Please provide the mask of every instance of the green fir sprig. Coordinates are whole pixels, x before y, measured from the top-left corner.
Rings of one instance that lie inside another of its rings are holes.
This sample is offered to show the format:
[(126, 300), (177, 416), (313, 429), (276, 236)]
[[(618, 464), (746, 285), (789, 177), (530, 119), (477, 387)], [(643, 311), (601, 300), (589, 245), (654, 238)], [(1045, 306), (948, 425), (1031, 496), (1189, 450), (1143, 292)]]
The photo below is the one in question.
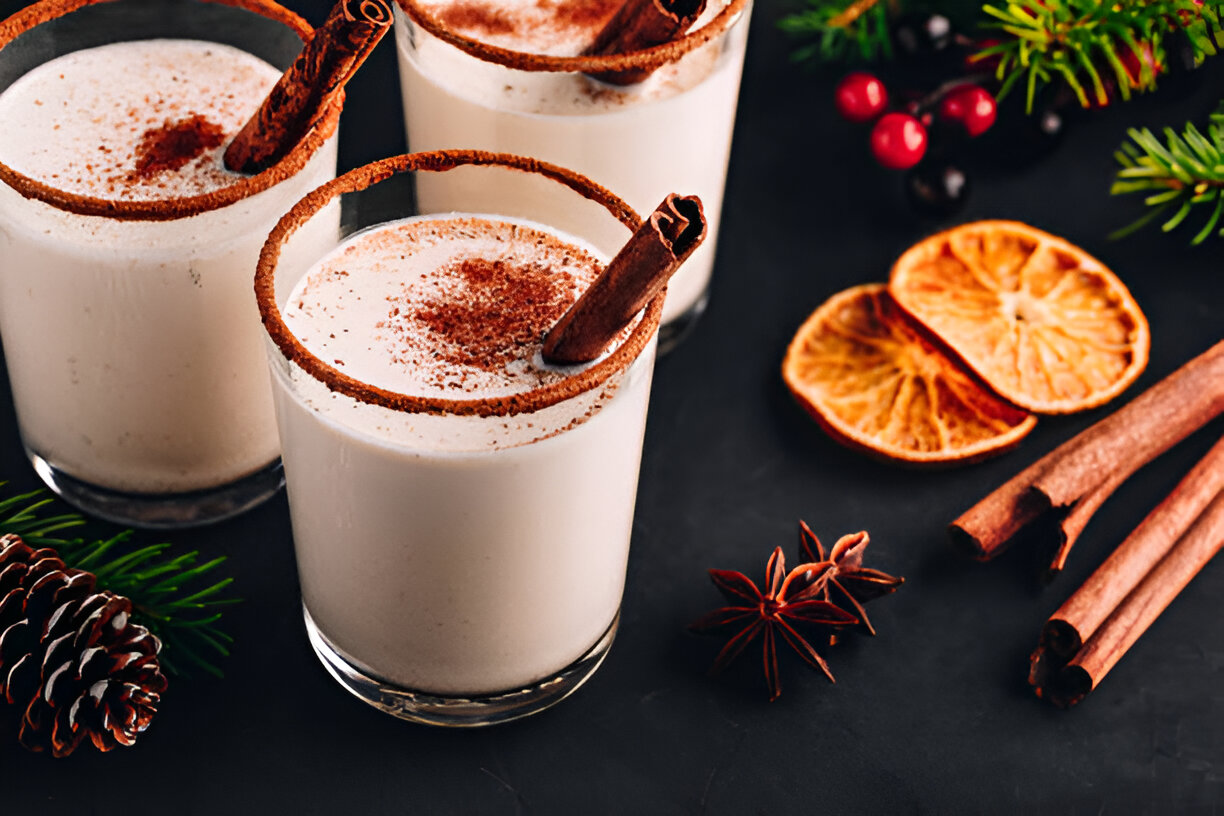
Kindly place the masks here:
[(1004, 40), (975, 53), (973, 60), (997, 60), (996, 77), (1002, 83), (997, 97), (1002, 98), (1018, 84), (1025, 88), (1026, 110), (1032, 111), (1036, 96), (1043, 87), (1060, 80), (1072, 90), (1083, 108), (1110, 102), (1106, 77), (1125, 101), (1133, 92), (1154, 90), (1160, 67), (1168, 64), (1165, 48), (1171, 32), (1184, 31), (1194, 52), (1196, 64), (1224, 44), (1221, 22), (1224, 0), (1204, 0), (1200, 6), (1195, 0), (1123, 0), (1117, 4), (1093, 0), (1014, 0), (1005, 4), (983, 6), (983, 11), (995, 20), (986, 27), (995, 29)]
[(788, 33), (810, 41), (798, 47), (791, 56), (797, 61), (818, 60), (826, 62), (855, 61), (871, 62), (892, 57), (892, 46), (889, 19), (890, 10), (897, 4), (886, 0), (807, 0), (807, 8), (784, 17), (779, 22), (779, 27)]
[(172, 556), (168, 542), (131, 549), (129, 543), (134, 531), (128, 530), (106, 539), (64, 538), (65, 532), (83, 526), (87, 521), (77, 513), (58, 513), (53, 510), (54, 500), (40, 490), (0, 499), (0, 534), (18, 534), (29, 546), (54, 548), (67, 565), (95, 574), (97, 587), (128, 597), (132, 601), (134, 618), (157, 636), (164, 645), (159, 659), (166, 669), (180, 675), (188, 674), (191, 666), (218, 677), (223, 675), (215, 661), (228, 655), (232, 638), (218, 627), (224, 607), (239, 603), (241, 599), (219, 597), (232, 582), (232, 577), (197, 587), (205, 576), (226, 560), (223, 556), (201, 563), (197, 551)]
[[(1176, 229), (1195, 211), (1206, 213), (1206, 220), (1190, 243), (1200, 244), (1217, 229), (1224, 211), (1224, 102), (1212, 113), (1205, 134), (1189, 122), (1180, 135), (1171, 128), (1164, 128), (1164, 142), (1148, 129), (1132, 129), (1128, 131), (1130, 139), (1114, 154), (1121, 167), (1111, 188), (1111, 194), (1147, 193), (1144, 202), (1150, 209), (1146, 214), (1110, 237), (1122, 237), (1172, 212), (1160, 227), (1165, 233)], [(1215, 233), (1224, 237), (1224, 228)]]

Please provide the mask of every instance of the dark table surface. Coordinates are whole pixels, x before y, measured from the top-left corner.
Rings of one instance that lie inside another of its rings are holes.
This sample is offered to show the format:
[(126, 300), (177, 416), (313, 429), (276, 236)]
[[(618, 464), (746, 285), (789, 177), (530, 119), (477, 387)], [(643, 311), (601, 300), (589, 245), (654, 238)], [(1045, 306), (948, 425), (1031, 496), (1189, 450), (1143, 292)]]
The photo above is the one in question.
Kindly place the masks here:
[[(24, 752), (11, 735), (0, 735), (0, 813), (656, 813), (1057, 812), (1114, 813), (1214, 810), (1224, 804), (1224, 564), (1209, 565), (1082, 706), (1067, 713), (1038, 702), (1025, 684), (1027, 658), (1042, 622), (1167, 491), (1223, 430), (1219, 422), (1139, 473), (1099, 512), (1054, 585), (1037, 584), (1032, 553), (1014, 550), (988, 566), (968, 562), (948, 549), (943, 527), (988, 489), (1104, 414), (1045, 419), (1016, 451), (982, 465), (934, 472), (908, 470), (870, 460), (831, 443), (790, 399), (777, 373), (786, 344), (801, 320), (829, 295), (851, 284), (884, 279), (893, 258), (911, 242), (945, 223), (915, 218), (901, 199), (898, 177), (873, 166), (863, 131), (838, 121), (829, 103), (833, 73), (806, 72), (788, 62), (786, 40), (774, 29), (784, 2), (762, 0), (755, 11), (710, 310), (684, 344), (657, 364), (621, 628), (608, 662), (577, 695), (542, 715), (488, 730), (447, 731), (406, 724), (379, 713), (341, 691), (311, 654), (302, 624), (287, 508), (283, 495), (243, 517), (211, 528), (159, 536), (210, 555), (223, 554), (244, 603), (225, 615), (236, 642), (224, 679), (175, 680), (152, 726), (134, 748), (103, 755), (84, 749), (65, 761)], [(1220, 240), (1192, 250), (1188, 235), (1148, 231), (1115, 243), (1104, 236), (1137, 214), (1137, 202), (1107, 196), (1115, 149), (1129, 124), (1158, 126), (1206, 117), (1224, 84), (1218, 65), (1199, 92), (1177, 101), (1162, 95), (1111, 108), (1075, 122), (1057, 153), (1019, 173), (980, 176), (969, 207), (957, 218), (1012, 217), (1058, 233), (1097, 255), (1121, 275), (1151, 320), (1151, 362), (1128, 398), (1224, 335), (1224, 264)], [(784, 665), (784, 695), (768, 704), (756, 659), (746, 659), (722, 679), (704, 676), (718, 643), (686, 634), (685, 624), (720, 603), (704, 572), (711, 565), (758, 574), (775, 544), (792, 551), (799, 517), (827, 539), (866, 528), (873, 565), (908, 578), (901, 591), (870, 609), (880, 636), (854, 639), (829, 651), (836, 686), (794, 662)], [(392, 47), (384, 43), (351, 88), (343, 132), (341, 170), (404, 149)], [(0, 475), (13, 491), (39, 484), (21, 452), (8, 390), (0, 394)], [(317, 24), (326, 9), (321, 0), (288, 2)], [(0, 0), (0, 15), (21, 4)]]

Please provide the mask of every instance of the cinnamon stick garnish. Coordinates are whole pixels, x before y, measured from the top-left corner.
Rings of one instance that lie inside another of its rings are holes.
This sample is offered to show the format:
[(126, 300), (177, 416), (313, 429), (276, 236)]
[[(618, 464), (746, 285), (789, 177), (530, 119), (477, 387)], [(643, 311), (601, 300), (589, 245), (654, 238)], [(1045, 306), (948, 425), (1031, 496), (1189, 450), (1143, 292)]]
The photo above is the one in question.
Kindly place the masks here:
[(557, 365), (570, 365), (588, 362), (597, 358), (607, 346), (663, 288), (670, 277), (705, 238), (707, 229), (701, 202), (697, 197), (669, 194), (609, 263), (605, 270), (547, 334), (543, 346), (543, 356), (546, 362)]
[(1054, 515), (1059, 523), (1060, 550), (1049, 570), (1056, 573), (1061, 567), (1069, 550), (1090, 517), (1119, 484), (1145, 464), (1224, 412), (1224, 342), (1220, 342), (1135, 398), (1131, 402), (1046, 455), (964, 513), (948, 528), (952, 539), (979, 560), (988, 560), (1001, 553), (1017, 532), (1041, 518)]
[[(664, 44), (683, 35), (705, 10), (706, 0), (627, 0), (599, 33), (583, 54), (590, 55), (607, 55), (626, 54)], [(628, 69), (591, 75), (598, 79), (617, 85), (628, 85), (641, 82), (663, 64)]]
[(288, 70), (280, 78), (258, 110), (233, 139), (224, 156), (225, 166), (234, 173), (255, 174), (277, 163), (321, 120), (334, 99), (392, 25), (392, 14), (385, 0), (340, 0)]
[[(1039, 673), (1040, 654), (1034, 664), (1038, 694), (1056, 705), (1067, 708), (1081, 701), (1105, 676), (1180, 592), (1224, 546), (1224, 491), (1217, 490), (1189, 528), (1156, 563), (1117, 607), (1086, 640), (1073, 658), (1060, 669), (1047, 667), (1044, 673)], [(1186, 507), (1200, 502), (1209, 492), (1209, 485), (1200, 482), (1201, 493), (1183, 487), (1184, 483), (1161, 505), (1170, 515), (1180, 510), (1166, 506), (1169, 502)], [(1131, 555), (1127, 560), (1139, 565), (1141, 556)], [(1217, 461), (1212, 464), (1218, 470), (1221, 462)]]

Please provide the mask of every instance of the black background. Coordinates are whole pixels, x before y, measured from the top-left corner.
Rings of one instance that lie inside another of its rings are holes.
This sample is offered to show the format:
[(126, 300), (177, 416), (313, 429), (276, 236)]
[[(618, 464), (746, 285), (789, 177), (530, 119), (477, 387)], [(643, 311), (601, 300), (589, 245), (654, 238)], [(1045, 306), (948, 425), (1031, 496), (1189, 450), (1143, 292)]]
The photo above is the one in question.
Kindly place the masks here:
[[(943, 530), (949, 520), (1003, 479), (1104, 414), (1046, 419), (1015, 452), (984, 464), (945, 471), (913, 471), (868, 460), (830, 442), (789, 398), (777, 373), (786, 344), (801, 320), (827, 296), (851, 284), (883, 279), (899, 251), (945, 222), (919, 220), (903, 204), (898, 176), (873, 166), (863, 130), (837, 120), (829, 99), (834, 76), (793, 66), (774, 23), (786, 8), (780, 0), (759, 0), (753, 22), (711, 305), (691, 338), (657, 365), (620, 635), (606, 664), (576, 696), (541, 716), (483, 731), (444, 731), (398, 722), (347, 696), (325, 673), (308, 648), (301, 617), (284, 495), (236, 521), (168, 536), (178, 545), (231, 557), (225, 567), (246, 602), (225, 616), (236, 643), (223, 680), (174, 680), (154, 724), (134, 748), (101, 755), (87, 749), (61, 762), (19, 749), (10, 718), (0, 725), (0, 813), (712, 813), (1037, 812), (1129, 813), (1210, 810), (1224, 802), (1224, 564), (1211, 564), (1082, 706), (1066, 713), (1035, 700), (1025, 682), (1027, 658), (1042, 622), (1195, 461), (1223, 428), (1217, 423), (1132, 478), (1099, 513), (1072, 554), (1066, 574), (1046, 589), (1036, 583), (1034, 554), (1018, 550), (984, 566), (950, 553)], [(1224, 335), (1224, 264), (1220, 240), (1189, 249), (1190, 227), (1169, 236), (1152, 229), (1120, 242), (1104, 237), (1138, 213), (1137, 201), (1107, 196), (1115, 149), (1129, 124), (1159, 126), (1205, 117), (1224, 87), (1218, 64), (1198, 93), (1177, 101), (1162, 93), (1077, 120), (1059, 151), (1020, 174), (983, 176), (961, 218), (1013, 217), (1056, 232), (1096, 254), (1122, 276), (1152, 321), (1152, 362), (1127, 399)], [(775, 544), (792, 553), (800, 516), (827, 540), (865, 527), (872, 534), (869, 563), (908, 578), (901, 592), (872, 606), (878, 638), (856, 638), (827, 652), (838, 684), (787, 661), (782, 699), (768, 704), (756, 655), (716, 680), (703, 675), (718, 642), (688, 635), (683, 626), (721, 601), (704, 574), (712, 565), (758, 575)], [(351, 87), (342, 132), (341, 169), (404, 150), (393, 46), (385, 42)], [(20, 451), (9, 394), (0, 393), (0, 476), (20, 491), (39, 484)], [(323, 0), (289, 0), (316, 25), (326, 13)], [(0, 15), (21, 4), (0, 0)]]

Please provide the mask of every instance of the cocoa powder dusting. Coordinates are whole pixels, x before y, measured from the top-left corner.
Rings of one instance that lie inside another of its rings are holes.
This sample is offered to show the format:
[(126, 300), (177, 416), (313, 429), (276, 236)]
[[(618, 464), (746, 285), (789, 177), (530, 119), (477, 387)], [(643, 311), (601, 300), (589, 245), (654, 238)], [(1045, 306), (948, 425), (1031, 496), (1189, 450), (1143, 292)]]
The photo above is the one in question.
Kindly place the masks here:
[(167, 119), (162, 126), (145, 130), (135, 152), (135, 168), (127, 177), (129, 181), (146, 181), (162, 173), (179, 169), (206, 152), (220, 146), (226, 136), (222, 127), (197, 113), (186, 118), (175, 121)]
[(600, 28), (607, 22), (620, 6), (624, 4), (624, 0), (584, 0), (584, 2), (574, 2), (570, 0), (538, 0), (537, 4), (540, 9), (553, 12), (557, 21), (563, 26), (574, 28)]
[(458, 30), (487, 35), (503, 35), (515, 33), (516, 28), (512, 20), (503, 12), (477, 0), (464, 0), (446, 6), (438, 15), (447, 27)]
[[(489, 371), (497, 371), (524, 357), (523, 348), (536, 344), (569, 307), (576, 282), (572, 273), (536, 263), (517, 263), (501, 259), (470, 258), (454, 262), (436, 273), (441, 280), (453, 281), (438, 298), (425, 302), (415, 310), (413, 317), (438, 338), (437, 357), (451, 364)], [(392, 311), (392, 326), (398, 309)]]
[(477, 37), (492, 37), (533, 33), (537, 36), (543, 34), (572, 36), (575, 32), (600, 31), (625, 0), (538, 0), (511, 11), (490, 0), (458, 0), (438, 7), (436, 13), (447, 28)]

